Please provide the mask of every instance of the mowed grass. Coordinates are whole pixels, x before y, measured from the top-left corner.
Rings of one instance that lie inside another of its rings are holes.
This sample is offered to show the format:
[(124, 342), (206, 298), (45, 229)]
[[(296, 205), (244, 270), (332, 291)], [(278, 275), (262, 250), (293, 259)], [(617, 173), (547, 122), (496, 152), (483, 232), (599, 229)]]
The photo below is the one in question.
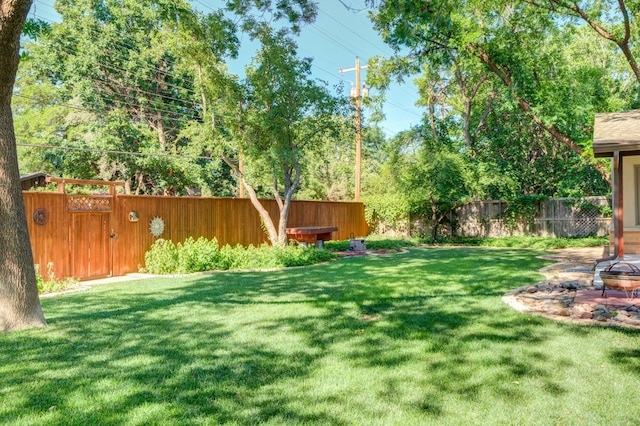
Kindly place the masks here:
[(535, 257), (543, 252), (530, 249), (446, 248), (411, 248), (407, 253), (350, 258), (312, 267), (260, 273), (219, 273), (97, 286), (90, 290), (41, 300), (50, 325), (45, 328), (0, 335), (0, 424), (16, 425), (143, 425), (271, 424), (372, 425), (446, 425), (473, 424), (538, 425), (637, 424), (640, 414), (640, 331), (573, 325), (517, 313), (502, 302), (501, 297), (508, 290), (541, 280), (537, 270), (548, 262)]

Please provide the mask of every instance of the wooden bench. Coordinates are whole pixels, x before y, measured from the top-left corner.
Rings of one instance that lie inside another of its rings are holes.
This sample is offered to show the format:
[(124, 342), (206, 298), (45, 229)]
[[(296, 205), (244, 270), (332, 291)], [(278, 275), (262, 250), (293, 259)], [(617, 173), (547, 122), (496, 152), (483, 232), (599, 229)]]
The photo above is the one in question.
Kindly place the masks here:
[(285, 229), (288, 238), (295, 240), (301, 243), (311, 243), (315, 244), (319, 247), (322, 247), (322, 241), (332, 240), (331, 233), (338, 230), (338, 228), (334, 226), (310, 226), (306, 227), (294, 227)]

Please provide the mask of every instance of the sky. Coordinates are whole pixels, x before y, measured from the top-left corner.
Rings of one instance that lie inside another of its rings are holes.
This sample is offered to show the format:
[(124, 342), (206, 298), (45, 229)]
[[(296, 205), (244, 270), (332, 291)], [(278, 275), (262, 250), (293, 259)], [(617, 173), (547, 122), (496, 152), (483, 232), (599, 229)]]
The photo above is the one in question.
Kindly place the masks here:
[[(354, 68), (357, 56), (363, 65), (373, 56), (391, 56), (392, 49), (384, 44), (369, 20), (364, 0), (321, 0), (319, 4), (319, 13), (315, 22), (304, 27), (298, 40), (299, 56), (313, 58), (312, 72), (314, 77), (325, 81), (332, 87), (342, 81), (344, 85), (344, 96), (348, 96), (351, 85), (355, 83), (355, 71), (340, 73), (340, 69)], [(393, 83), (387, 93), (383, 108), (385, 120), (379, 125), (388, 138), (421, 122), (422, 110), (414, 105), (418, 97), (416, 86), (410, 77), (402, 84)], [(255, 52), (255, 45), (251, 44), (248, 36), (244, 35), (241, 39), (242, 45), (238, 59), (228, 63), (230, 72), (243, 76), (245, 65), (249, 63)], [(30, 16), (50, 21), (59, 20), (53, 6), (55, 0), (34, 0)], [(205, 13), (219, 9), (225, 2), (218, 0), (190, 0), (195, 8)], [(366, 78), (366, 68), (360, 72), (363, 83)], [(365, 121), (368, 115), (365, 107), (363, 114)], [(349, 10), (345, 5), (350, 6), (353, 10)]]

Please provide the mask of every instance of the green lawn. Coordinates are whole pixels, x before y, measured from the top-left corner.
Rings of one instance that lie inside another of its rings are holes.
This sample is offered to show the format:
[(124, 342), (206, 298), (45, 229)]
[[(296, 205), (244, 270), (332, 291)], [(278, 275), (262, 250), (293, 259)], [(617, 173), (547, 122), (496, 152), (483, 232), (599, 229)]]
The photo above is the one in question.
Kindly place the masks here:
[(48, 425), (223, 424), (422, 425), (426, 424), (593, 425), (637, 424), (640, 417), (640, 331), (575, 325), (519, 314), (500, 301), (505, 291), (541, 280), (537, 270), (547, 262), (536, 258), (541, 252), (530, 249), (446, 248), (411, 248), (408, 253), (343, 259), (313, 267), (261, 273), (221, 273), (96, 286), (92, 290), (42, 300), (49, 327), (0, 335), (0, 424)]

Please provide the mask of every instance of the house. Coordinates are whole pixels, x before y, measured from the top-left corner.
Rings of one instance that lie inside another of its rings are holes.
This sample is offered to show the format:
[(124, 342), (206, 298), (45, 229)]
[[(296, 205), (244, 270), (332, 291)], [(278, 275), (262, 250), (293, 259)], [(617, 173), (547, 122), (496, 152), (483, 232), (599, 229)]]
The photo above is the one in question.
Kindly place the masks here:
[(612, 192), (614, 215), (613, 225), (614, 229), (611, 235), (611, 244), (613, 248), (612, 258), (623, 258), (625, 253), (630, 254), (640, 254), (640, 109), (616, 113), (600, 113), (595, 115), (593, 146), (594, 157), (612, 158)]
[(45, 173), (40, 172), (36, 173), (21, 174), (20, 177), (23, 192), (24, 191), (37, 187), (43, 187), (47, 185), (46, 179), (48, 175)]

